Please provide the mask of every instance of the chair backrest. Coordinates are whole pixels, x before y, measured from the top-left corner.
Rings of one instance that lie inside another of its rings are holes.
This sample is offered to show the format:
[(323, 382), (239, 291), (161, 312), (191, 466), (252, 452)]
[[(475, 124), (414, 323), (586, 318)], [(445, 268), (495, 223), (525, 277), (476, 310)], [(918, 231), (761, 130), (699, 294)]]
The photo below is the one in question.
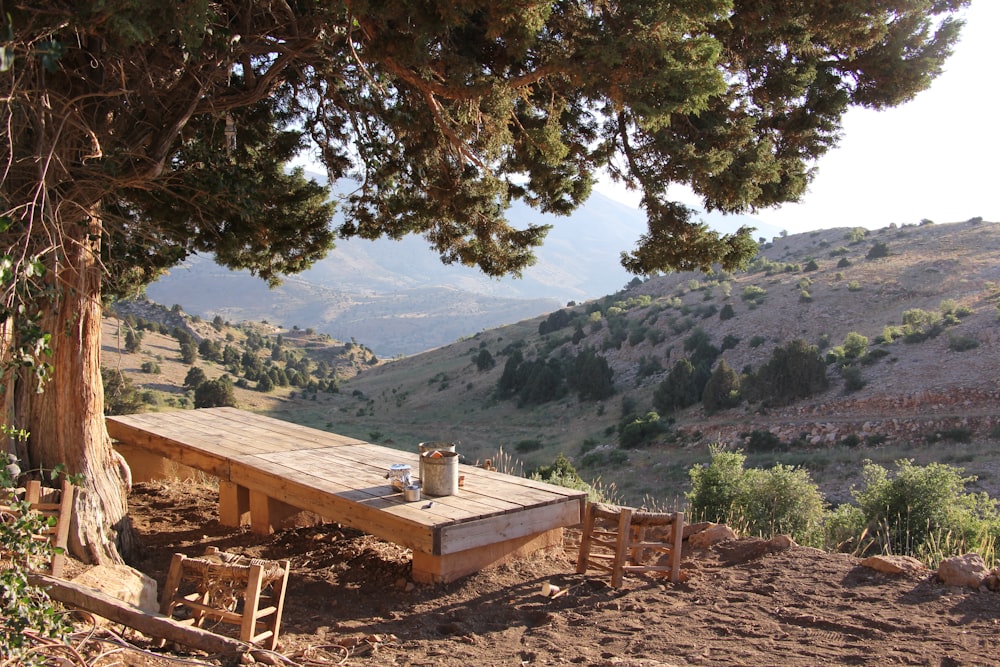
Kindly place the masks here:
[[(597, 503), (588, 503), (585, 515), (576, 572), (584, 575), (590, 568), (609, 572), (611, 576), (611, 585), (616, 588), (622, 585), (625, 572), (669, 573), (670, 580), (675, 583), (679, 582), (684, 521), (683, 512), (659, 513), (640, 511), (633, 508), (613, 506)], [(646, 557), (651, 553), (660, 553), (660, 558), (654, 563), (646, 564)], [(663, 564), (663, 557), (668, 557), (669, 563)]]
[[(46, 520), (46, 525), (33, 539), (49, 542), (53, 548), (48, 562), (44, 564), (44, 571), (53, 576), (61, 577), (65, 562), (67, 545), (75, 492), (75, 487), (66, 480), (62, 480), (61, 489), (43, 488), (39, 480), (31, 480), (25, 486), (22, 499), (27, 502), (31, 511), (39, 513)], [(12, 516), (20, 516), (20, 512), (10, 501), (17, 499), (8, 498), (5, 504), (0, 504), (0, 512)], [(29, 563), (29, 567), (34, 568), (34, 563)], [(20, 554), (10, 556), (20, 557)]]

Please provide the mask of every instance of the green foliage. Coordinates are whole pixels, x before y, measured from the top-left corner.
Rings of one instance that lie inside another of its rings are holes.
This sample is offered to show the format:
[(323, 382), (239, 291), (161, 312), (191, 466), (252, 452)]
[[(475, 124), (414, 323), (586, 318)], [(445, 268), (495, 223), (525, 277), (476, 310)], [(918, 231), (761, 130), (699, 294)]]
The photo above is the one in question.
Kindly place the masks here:
[(536, 451), (541, 449), (544, 447), (544, 443), (538, 439), (527, 439), (519, 441), (515, 445), (515, 450), (520, 453), (526, 453)]
[(741, 399), (740, 390), (740, 375), (730, 368), (723, 359), (717, 365), (708, 380), (703, 391), (702, 402), (706, 412), (711, 413), (735, 407), (739, 404)]
[(606, 359), (589, 348), (579, 353), (573, 360), (567, 375), (567, 381), (571, 389), (575, 389), (580, 401), (597, 400), (604, 400), (614, 394), (613, 372)]
[(949, 337), (949, 344), (948, 346), (951, 351), (958, 352), (966, 351), (978, 348), (980, 344), (979, 340), (976, 337), (968, 335), (954, 335)]
[(846, 268), (852, 265), (852, 262), (846, 257), (842, 257), (837, 264), (837, 268)]
[(779, 464), (767, 470), (745, 468), (745, 455), (739, 451), (726, 451), (717, 445), (710, 450), (711, 460), (708, 466), (698, 465), (690, 469), (691, 491), (686, 494), (693, 519), (729, 523), (745, 533), (767, 537), (777, 534), (788, 534), (801, 544), (819, 547), (823, 540), (823, 497), (805, 469), (789, 467)]
[(185, 377), (183, 385), (189, 389), (195, 389), (203, 382), (208, 379), (203, 369), (194, 366), (190, 368)]
[(848, 240), (851, 245), (857, 244), (863, 241), (868, 234), (868, 230), (862, 227), (854, 227), (845, 234), (845, 239)]
[(918, 343), (937, 336), (942, 332), (945, 326), (943, 318), (939, 313), (927, 311), (917, 308), (904, 311), (902, 318), (902, 329), (904, 343)]
[(817, 271), (819, 268), (818, 262), (814, 259), (810, 259), (806, 265), (804, 266), (803, 270), (807, 272)]
[(483, 372), (495, 368), (496, 362), (493, 356), (486, 348), (481, 348), (477, 354), (475, 363), (478, 371)]
[[(853, 494), (863, 514), (872, 543), (866, 551), (909, 555), (924, 559), (938, 556), (935, 546), (940, 544), (942, 534), (950, 534), (955, 543), (954, 554), (975, 550), (985, 542), (984, 536), (998, 537), (1000, 530), (996, 502), (983, 493), (968, 492), (965, 487), (976, 478), (963, 476), (961, 469), (937, 463), (921, 467), (913, 464), (911, 459), (896, 460), (896, 468), (893, 474), (881, 466), (866, 460), (863, 471), (864, 486)], [(988, 558), (992, 554), (980, 554)]]
[(764, 298), (766, 295), (766, 289), (756, 285), (749, 285), (744, 288), (741, 297), (744, 301), (757, 305), (763, 303)]
[(666, 414), (670, 414), (676, 411), (693, 405), (699, 401), (704, 388), (704, 382), (700, 382), (695, 368), (688, 359), (681, 359), (676, 362), (667, 376), (657, 387), (654, 393), (652, 401), (654, 406), (660, 411)]
[(619, 429), (619, 443), (622, 448), (631, 449), (642, 447), (648, 445), (657, 437), (667, 431), (667, 426), (656, 412), (651, 411), (640, 417), (636, 416), (624, 420)]
[(125, 350), (129, 353), (137, 353), (141, 349), (142, 333), (141, 331), (131, 328), (126, 329), (125, 338)]
[(538, 331), (540, 335), (545, 335), (553, 332), (568, 326), (574, 321), (570, 311), (566, 310), (557, 310), (552, 313), (544, 320), (539, 324)]
[(841, 368), (841, 376), (844, 381), (844, 388), (846, 392), (850, 393), (858, 391), (864, 388), (867, 384), (862, 375), (861, 368), (854, 365), (851, 365)]
[(141, 412), (143, 408), (143, 401), (137, 389), (131, 379), (119, 370), (102, 367), (101, 374), (104, 393), (104, 414), (109, 415), (123, 415)]
[(801, 398), (805, 398), (827, 389), (829, 383), (826, 373), (826, 366), (816, 347), (798, 339), (774, 349), (770, 358), (751, 378), (749, 394), (753, 400), (769, 405), (787, 405)]
[[(56, 610), (45, 589), (31, 584), (28, 579), (31, 562), (48, 561), (54, 548), (48, 541), (34, 539), (44, 530), (54, 526), (55, 518), (46, 519), (40, 514), (31, 510), (28, 503), (12, 496), (17, 485), (20, 469), (14, 457), (6, 452), (0, 452), (0, 503), (9, 504), (15, 511), (0, 518), (0, 552), (6, 562), (0, 572), (0, 624), (0, 653), (6, 664), (29, 665), (49, 664), (41, 654), (32, 651), (33, 642), (29, 633), (61, 643), (66, 643), (72, 628), (65, 616)], [(24, 437), (28, 435), (3, 425), (1, 430), (5, 436)]]
[(853, 331), (847, 334), (843, 344), (844, 356), (848, 359), (855, 360), (863, 358), (867, 353), (868, 349), (869, 339), (861, 334)]
[(227, 407), (238, 407), (232, 383), (225, 377), (217, 379), (204, 381), (195, 389), (194, 400), (194, 408)]
[(866, 259), (876, 259), (888, 257), (890, 253), (886, 242), (878, 241), (870, 248), (866, 255)]
[(719, 312), (719, 317), (721, 321), (725, 321), (731, 319), (735, 316), (735, 312), (731, 304), (724, 304)]
[(143, 373), (152, 374), (160, 374), (162, 370), (158, 363), (153, 361), (145, 361), (141, 363), (140, 369)]

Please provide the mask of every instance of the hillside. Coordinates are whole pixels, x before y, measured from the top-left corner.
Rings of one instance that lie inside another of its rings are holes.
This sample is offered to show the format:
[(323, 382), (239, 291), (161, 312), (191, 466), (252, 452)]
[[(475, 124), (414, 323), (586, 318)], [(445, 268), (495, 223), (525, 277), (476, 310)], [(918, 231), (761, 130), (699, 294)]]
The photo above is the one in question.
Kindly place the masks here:
[[(966, 223), (893, 227), (874, 232), (845, 228), (777, 238), (763, 246), (759, 260), (748, 271), (727, 275), (686, 274), (655, 277), (609, 297), (564, 309), (566, 325), (541, 336), (538, 325), (552, 321), (548, 315), (487, 331), (444, 347), (370, 367), (340, 383), (340, 393), (277, 401), (261, 408), (278, 417), (410, 449), (425, 440), (452, 440), (470, 461), (497, 457), (498, 448), (530, 469), (565, 453), (583, 476), (613, 486), (622, 499), (637, 503), (648, 497), (669, 505), (685, 491), (689, 467), (707, 461), (710, 443), (746, 448), (752, 433), (771, 432), (777, 441), (751, 452), (750, 465), (769, 465), (778, 462), (806, 465), (832, 502), (845, 501), (866, 457), (887, 464), (900, 457), (953, 463), (980, 477), (980, 487), (1000, 496), (1000, 460), (995, 455), (1000, 368), (997, 346), (997, 298), (1000, 294), (1000, 226), (972, 221)], [(621, 447), (623, 416), (642, 419), (653, 409), (653, 395), (679, 359), (686, 357), (685, 344), (699, 329), (731, 369), (757, 372), (778, 348), (798, 338), (828, 354), (854, 333), (868, 338), (867, 352), (851, 378), (835, 362), (825, 366), (829, 389), (783, 407), (746, 402), (711, 415), (698, 405), (661, 417), (666, 430), (641, 446)], [(606, 360), (613, 373), (615, 395), (598, 401), (580, 400), (570, 391), (555, 400), (518, 407), (518, 400), (496, 400), (496, 388), (515, 350), (528, 362), (567, 363), (589, 348)], [(904, 312), (951, 316), (922, 335), (902, 336)], [(876, 342), (890, 327), (899, 334), (893, 342)], [(490, 369), (478, 362), (485, 350), (495, 363)], [(887, 256), (869, 258), (877, 246)]]
[[(247, 271), (231, 271), (215, 264), (211, 257), (193, 256), (147, 288), (148, 298), (165, 305), (181, 304), (187, 312), (208, 319), (218, 316), (230, 321), (259, 321), (312, 327), (335, 338), (362, 340), (380, 356), (411, 355), (453, 342), (461, 337), (547, 313), (571, 301), (583, 301), (618, 290), (631, 279), (619, 262), (619, 253), (632, 248), (647, 226), (642, 212), (596, 193), (569, 217), (542, 214), (520, 203), (511, 208), (509, 217), (516, 225), (543, 224), (552, 226), (543, 246), (536, 251), (537, 261), (518, 278), (493, 279), (470, 267), (443, 264), (422, 237), (409, 235), (400, 240), (340, 240), (334, 250), (308, 270), (273, 289)], [(716, 230), (731, 232), (743, 225), (755, 226), (762, 235), (776, 232), (750, 217), (707, 214), (701, 217)]]

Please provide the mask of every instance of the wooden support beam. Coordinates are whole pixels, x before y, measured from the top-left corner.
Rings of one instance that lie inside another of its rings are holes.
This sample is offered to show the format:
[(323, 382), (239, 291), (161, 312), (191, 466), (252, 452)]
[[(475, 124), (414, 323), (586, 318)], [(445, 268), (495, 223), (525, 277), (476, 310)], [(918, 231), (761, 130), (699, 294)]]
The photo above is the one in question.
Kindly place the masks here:
[(498, 565), (517, 558), (521, 558), (543, 549), (561, 546), (563, 542), (563, 528), (556, 528), (537, 534), (508, 540), (445, 555), (435, 555), (414, 550), (412, 558), (412, 579), (420, 583), (447, 583), (489, 567)]
[(81, 609), (134, 629), (149, 637), (166, 640), (189, 648), (216, 654), (242, 655), (251, 651), (252, 647), (241, 641), (220, 635), (195, 627), (185, 625), (161, 615), (150, 614), (131, 604), (118, 600), (95, 589), (41, 574), (33, 574), (28, 576), (31, 584), (45, 588), (50, 598), (74, 608)]
[(247, 488), (228, 481), (220, 480), (219, 485), (219, 520), (222, 526), (239, 527), (251, 524), (250, 501), (250, 494)]

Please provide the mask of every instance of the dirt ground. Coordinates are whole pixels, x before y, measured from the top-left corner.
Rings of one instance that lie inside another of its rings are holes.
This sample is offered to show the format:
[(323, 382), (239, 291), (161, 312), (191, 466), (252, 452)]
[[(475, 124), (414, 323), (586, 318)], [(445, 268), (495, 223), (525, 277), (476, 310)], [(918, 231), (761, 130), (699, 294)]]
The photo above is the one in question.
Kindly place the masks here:
[[(685, 553), (686, 582), (676, 585), (640, 576), (627, 577), (621, 590), (611, 589), (604, 574), (575, 575), (576, 536), (568, 533), (564, 549), (500, 566), (449, 584), (423, 585), (410, 581), (409, 554), (402, 548), (336, 525), (284, 530), (266, 537), (218, 525), (213, 488), (192, 483), (138, 484), (130, 497), (131, 516), (145, 546), (137, 567), (163, 585), (171, 554), (201, 555), (208, 546), (261, 558), (290, 558), (292, 567), (278, 652), (294, 664), (393, 665), (613, 665), (617, 666), (744, 665), (1000, 665), (1000, 593), (944, 587), (931, 574), (913, 577), (885, 575), (860, 566), (856, 558), (799, 547), (776, 553), (762, 553), (761, 540), (726, 542), (709, 551)], [(172, 665), (194, 657), (201, 664), (222, 664), (216, 659), (179, 652), (125, 664)], [(545, 581), (569, 591), (554, 599), (540, 595)]]

